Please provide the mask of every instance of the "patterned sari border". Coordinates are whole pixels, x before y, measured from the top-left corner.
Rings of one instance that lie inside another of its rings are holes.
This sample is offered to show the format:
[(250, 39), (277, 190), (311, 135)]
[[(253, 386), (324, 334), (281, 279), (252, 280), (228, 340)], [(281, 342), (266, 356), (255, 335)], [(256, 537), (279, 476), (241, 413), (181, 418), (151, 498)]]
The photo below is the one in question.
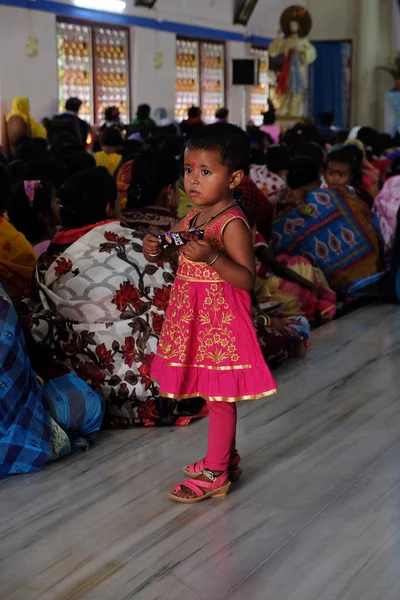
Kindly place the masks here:
[[(191, 394), (178, 395), (160, 391), (159, 394), (162, 398), (166, 398), (170, 399), (181, 400), (193, 398), (197, 397), (202, 398), (207, 401), (214, 402), (234, 402), (250, 400), (257, 400), (271, 396), (277, 393), (277, 387), (259, 394), (234, 397), (214, 396), (208, 396), (203, 394), (199, 392), (195, 392)], [(155, 379), (151, 379), (159, 386), (159, 382)]]
[(221, 278), (215, 279), (202, 279), (191, 277), (186, 276), (184, 275), (180, 274), (176, 276), (176, 279), (180, 279), (191, 282), (204, 283), (220, 283), (225, 281), (225, 280)]

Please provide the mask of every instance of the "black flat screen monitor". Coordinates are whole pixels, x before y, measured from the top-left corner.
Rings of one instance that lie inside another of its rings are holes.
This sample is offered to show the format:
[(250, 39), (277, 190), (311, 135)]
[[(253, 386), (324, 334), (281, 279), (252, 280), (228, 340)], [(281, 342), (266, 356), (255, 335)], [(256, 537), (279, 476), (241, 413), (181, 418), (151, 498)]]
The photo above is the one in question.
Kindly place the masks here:
[(258, 61), (254, 59), (232, 59), (232, 85), (253, 86), (257, 86), (257, 69)]

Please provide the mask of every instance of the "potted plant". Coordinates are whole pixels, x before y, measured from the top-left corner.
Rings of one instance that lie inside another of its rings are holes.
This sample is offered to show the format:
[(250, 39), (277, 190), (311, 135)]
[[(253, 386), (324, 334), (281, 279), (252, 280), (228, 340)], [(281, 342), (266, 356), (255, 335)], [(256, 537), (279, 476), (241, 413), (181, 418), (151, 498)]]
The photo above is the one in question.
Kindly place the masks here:
[(390, 74), (393, 78), (395, 83), (393, 90), (396, 91), (400, 91), (400, 52), (399, 52), (389, 60), (386, 66), (378, 67), (382, 70)]

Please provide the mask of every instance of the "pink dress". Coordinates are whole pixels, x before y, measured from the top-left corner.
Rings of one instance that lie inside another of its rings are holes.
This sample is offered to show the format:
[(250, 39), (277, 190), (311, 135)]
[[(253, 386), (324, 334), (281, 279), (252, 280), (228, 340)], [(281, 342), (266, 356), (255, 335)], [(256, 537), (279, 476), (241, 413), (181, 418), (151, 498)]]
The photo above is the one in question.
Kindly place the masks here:
[[(173, 286), (156, 356), (151, 366), (151, 378), (160, 385), (160, 395), (167, 398), (181, 399), (200, 397), (210, 401), (232, 402), (257, 399), (274, 394), (276, 390), (276, 384), (265, 362), (257, 338), (252, 318), (251, 298), (247, 291), (236, 288), (223, 280), (212, 268), (203, 263), (190, 262), (181, 252), (177, 275)], [(248, 225), (241, 210), (231, 209), (218, 217), (205, 228), (205, 239), (210, 241), (219, 251), (224, 251), (223, 232), (227, 224), (234, 219), (241, 219)], [(185, 219), (183, 230), (187, 231), (193, 219), (200, 210), (190, 210)]]

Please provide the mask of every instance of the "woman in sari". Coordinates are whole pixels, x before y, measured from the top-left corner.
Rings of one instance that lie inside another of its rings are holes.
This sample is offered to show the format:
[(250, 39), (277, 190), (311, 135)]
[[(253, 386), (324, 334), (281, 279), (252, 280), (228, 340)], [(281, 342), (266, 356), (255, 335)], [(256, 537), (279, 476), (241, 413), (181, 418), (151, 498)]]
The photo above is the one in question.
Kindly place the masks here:
[(34, 138), (47, 138), (47, 132), (44, 126), (38, 123), (30, 114), (29, 99), (22, 97), (15, 97), (12, 102), (12, 107), (10, 112), (6, 117), (8, 143), (9, 143), (11, 152), (13, 152), (20, 138), (26, 136), (30, 136)]
[(391, 254), (396, 232), (397, 224), (397, 217), (400, 206), (400, 159), (395, 159), (387, 173), (387, 178), (385, 183), (375, 200), (372, 211), (377, 220), (380, 233), (383, 240), (385, 259), (390, 260)]
[[(38, 471), (49, 461), (60, 458), (71, 452), (78, 452), (87, 448), (92, 435), (100, 429), (104, 413), (104, 404), (100, 397), (81, 380), (62, 365), (57, 364), (46, 356), (45, 362), (49, 376), (46, 383), (38, 377), (29, 358), (28, 351), (21, 325), (11, 300), (0, 283), (0, 379), (2, 383), (0, 387), (0, 477), (20, 473), (26, 473)], [(37, 348), (33, 347), (32, 352), (37, 360)]]
[(311, 159), (299, 157), (291, 161), (288, 176), (288, 184), (292, 191), (273, 222), (273, 244), (276, 255), (283, 253), (293, 256), (302, 256), (310, 260), (312, 265), (321, 269), (331, 287), (335, 290), (347, 295), (362, 291), (369, 292), (368, 288), (383, 277), (381, 270), (380, 249), (378, 235), (372, 223), (371, 213), (366, 205), (351, 188), (344, 186), (336, 190), (332, 188), (320, 189), (319, 168)]
[(106, 400), (105, 424), (112, 427), (121, 427), (187, 424), (193, 417), (200, 416), (205, 402), (197, 399), (189, 399), (182, 404), (159, 398), (157, 386), (150, 380), (150, 366), (155, 354), (174, 275), (169, 264), (147, 264), (142, 253), (142, 237), (120, 223), (116, 182), (105, 168), (98, 167), (77, 174), (68, 180), (59, 192), (65, 229), (54, 238), (47, 252), (41, 258), (36, 269), (34, 290), (28, 302), (28, 314), (25, 320), (35, 341), (51, 346), (58, 357), (65, 361)]

